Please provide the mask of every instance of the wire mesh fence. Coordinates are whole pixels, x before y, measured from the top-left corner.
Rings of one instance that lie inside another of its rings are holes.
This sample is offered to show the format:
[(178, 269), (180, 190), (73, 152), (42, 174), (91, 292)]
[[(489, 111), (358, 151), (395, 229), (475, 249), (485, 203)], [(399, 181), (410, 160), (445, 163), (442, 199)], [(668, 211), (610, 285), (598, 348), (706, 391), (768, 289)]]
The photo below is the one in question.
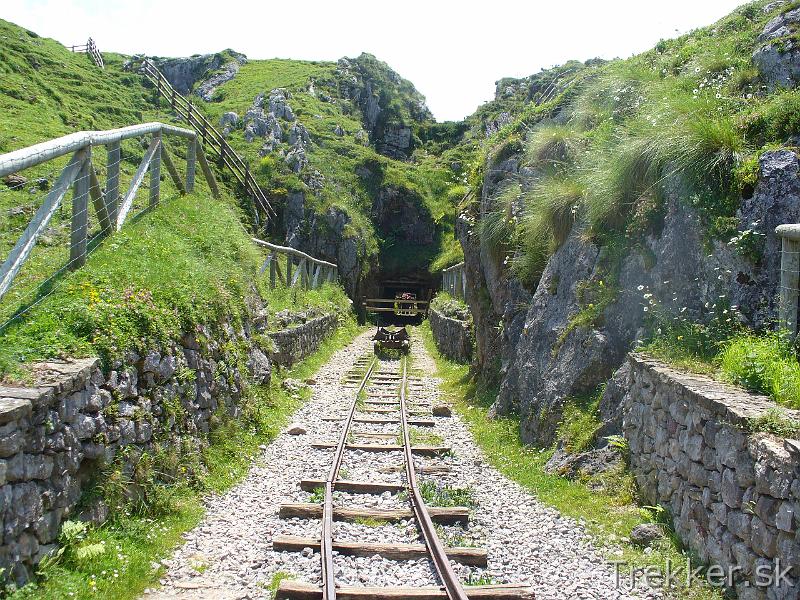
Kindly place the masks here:
[[(67, 274), (83, 264), (88, 256), (112, 233), (164, 201), (194, 187), (195, 158), (199, 159), (210, 191), (217, 193), (216, 183), (192, 131), (154, 123), (103, 132), (82, 132), (0, 156), (0, 258), (4, 261), (0, 267), (0, 333), (16, 320), (42, 302), (62, 285)], [(171, 157), (185, 157), (187, 178), (182, 177)]]

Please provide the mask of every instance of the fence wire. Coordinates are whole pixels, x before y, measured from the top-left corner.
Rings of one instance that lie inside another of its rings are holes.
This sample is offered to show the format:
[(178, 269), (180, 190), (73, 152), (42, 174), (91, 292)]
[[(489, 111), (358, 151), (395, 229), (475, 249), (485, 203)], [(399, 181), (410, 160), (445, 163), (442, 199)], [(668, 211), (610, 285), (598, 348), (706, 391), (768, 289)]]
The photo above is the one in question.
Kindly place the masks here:
[[(91, 182), (84, 180), (91, 175), (86, 174), (76, 177), (36, 244), (0, 303), (0, 333), (48, 299), (67, 282), (71, 271), (82, 258), (72, 256), (73, 249), (84, 242), (72, 242), (71, 225), (73, 217), (87, 217), (86, 258), (103, 245), (101, 241), (116, 231), (116, 222), (112, 221), (102, 227), (90, 194), (86, 208), (74, 214), (72, 209), (75, 185)], [(47, 197), (63, 169), (70, 162), (71, 156), (63, 156), (6, 177), (0, 185), (0, 263), (4, 262), (33, 217)], [(113, 164), (107, 164), (107, 146), (93, 146), (92, 162), (102, 192), (105, 196), (109, 169), (119, 166), (119, 185), (118, 207), (125, 196), (152, 138), (148, 136), (123, 140), (120, 144), (119, 158)], [(149, 168), (134, 198), (125, 223), (136, 221), (150, 209), (150, 175)], [(186, 139), (175, 142), (169, 136), (162, 136), (162, 147), (172, 157), (181, 178), (185, 178)], [(160, 176), (160, 203), (167, 202), (179, 192), (162, 161)], [(201, 175), (195, 178), (195, 190), (208, 189)]]

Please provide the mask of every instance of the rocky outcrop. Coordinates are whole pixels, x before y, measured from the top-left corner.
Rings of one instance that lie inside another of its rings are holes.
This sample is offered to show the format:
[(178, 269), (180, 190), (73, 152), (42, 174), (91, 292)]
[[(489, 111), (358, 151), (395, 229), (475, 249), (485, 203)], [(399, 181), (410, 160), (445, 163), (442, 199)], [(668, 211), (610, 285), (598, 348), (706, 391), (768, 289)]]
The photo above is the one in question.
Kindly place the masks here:
[(757, 41), (761, 44), (754, 52), (752, 58), (754, 64), (758, 69), (762, 79), (770, 91), (777, 88), (792, 89), (800, 82), (800, 46), (797, 33), (800, 28), (800, 8), (796, 7), (780, 14), (768, 22)]
[(777, 303), (780, 275), (780, 260), (781, 240), (775, 233), (775, 228), (782, 224), (800, 222), (800, 163), (796, 154), (788, 149), (765, 152), (760, 158), (760, 176), (752, 196), (743, 200), (739, 215), (739, 234), (733, 243), (751, 257), (752, 261), (742, 261), (734, 275), (735, 284), (732, 288), (733, 298), (732, 304), (737, 305), (752, 326), (761, 327), (767, 325), (777, 314)]
[(245, 64), (247, 60), (245, 55), (229, 50), (220, 53), (194, 56), (187, 58), (152, 59), (173, 87), (181, 94), (189, 94), (198, 82), (203, 81), (196, 93), (206, 101), (213, 101), (216, 88), (223, 83), (235, 77), (241, 65)]
[(352, 102), (360, 109), (364, 126), (377, 151), (388, 156), (403, 160), (409, 158), (414, 149), (413, 124), (432, 120), (432, 116), (425, 103), (424, 97), (407, 81), (402, 78), (385, 64), (369, 54), (363, 54), (356, 58), (341, 58), (337, 64), (337, 75), (341, 96)]
[[(796, 598), (799, 585), (800, 550), (797, 507), (800, 499), (800, 444), (794, 440), (781, 438), (764, 433), (747, 433), (753, 420), (776, 408), (768, 398), (753, 395), (702, 376), (687, 375), (643, 356), (631, 355), (629, 359), (630, 387), (623, 399), (623, 431), (630, 444), (630, 466), (645, 502), (662, 505), (668, 509), (677, 534), (698, 556), (701, 562), (719, 565), (727, 572), (734, 567), (734, 585), (739, 597), (750, 600)], [(775, 587), (756, 586), (756, 571), (760, 568), (771, 573), (791, 569), (791, 573)], [(800, 415), (795, 411), (783, 411), (784, 417), (796, 420)]]
[[(312, 141), (308, 131), (301, 123), (297, 122), (293, 111), (287, 101), (291, 96), (288, 91), (282, 88), (275, 88), (267, 96), (264, 92), (258, 95), (244, 117), (244, 137), (247, 142), (252, 142), (258, 139), (264, 141), (259, 151), (261, 157), (277, 151), (292, 172), (299, 173), (308, 166), (307, 150)], [(285, 138), (288, 143), (288, 150), (280, 146)], [(313, 189), (314, 185), (308, 184)]]
[[(615, 259), (585, 239), (580, 230), (573, 230), (565, 244), (551, 256), (534, 293), (528, 301), (498, 255), (480, 244), (467, 218), (463, 217), (458, 229), (464, 251), (469, 283), (467, 298), (475, 320), (479, 362), (501, 356), (501, 387), (495, 409), (500, 413), (520, 412), (523, 440), (545, 446), (552, 445), (564, 404), (568, 398), (590, 393), (607, 381), (622, 363), (626, 353), (644, 336), (654, 317), (705, 322), (734, 306), (727, 316), (760, 327), (774, 319), (779, 280), (780, 242), (773, 233), (777, 224), (800, 221), (800, 181), (797, 156), (789, 150), (766, 152), (761, 158), (761, 176), (751, 197), (743, 200), (739, 215), (739, 234), (730, 243), (714, 242), (712, 252), (700, 215), (683, 200), (691, 195), (679, 177), (664, 180), (665, 214), (660, 225), (630, 247), (624, 257)], [(499, 165), (491, 177), (499, 178), (498, 171), (520, 178), (512, 157)], [(484, 195), (488, 199), (500, 183), (487, 176)], [(605, 417), (614, 421), (611, 397)], [(469, 293), (478, 286), (485, 286), (486, 293)], [(497, 334), (497, 321), (503, 322), (502, 333)]]
[[(269, 383), (273, 364), (289, 366), (317, 349), (338, 325), (339, 314), (325, 314), (299, 326), (267, 334), (264, 307), (250, 299), (254, 309), (239, 330), (227, 323), (212, 329), (202, 326), (181, 336), (180, 340), (140, 355), (131, 351), (104, 372), (96, 358), (43, 363), (33, 366), (34, 385), (23, 387), (0, 387), (0, 523), (3, 527), (0, 548), (0, 566), (19, 586), (28, 580), (40, 559), (55, 549), (63, 521), (72, 518), (104, 520), (112, 508), (99, 501), (77, 514), (82, 492), (111, 467), (132, 483), (123, 491), (130, 498), (140, 497), (149, 483), (133, 476), (142, 454), (175, 456), (176, 460), (156, 465), (163, 477), (177, 476), (180, 464), (203, 468), (196, 458), (208, 442), (207, 433), (225, 416), (238, 417), (243, 390), (250, 380), (263, 384)], [(261, 348), (255, 340), (269, 338), (271, 348)], [(183, 478), (197, 475), (190, 470), (179, 475)]]
[(286, 245), (300, 249), (314, 256), (337, 264), (340, 278), (349, 296), (355, 299), (360, 293), (360, 288), (363, 276), (370, 266), (367, 262), (367, 247), (364, 239), (356, 235), (351, 225), (351, 217), (343, 210), (334, 206), (329, 206), (323, 214), (318, 213), (311, 207), (305, 205), (306, 195), (302, 192), (292, 192), (288, 194), (284, 215), (286, 234)]
[(457, 362), (468, 364), (472, 361), (474, 342), (471, 319), (467, 318), (456, 318), (445, 314), (435, 308), (430, 308), (428, 318), (435, 343), (439, 351), (445, 356)]

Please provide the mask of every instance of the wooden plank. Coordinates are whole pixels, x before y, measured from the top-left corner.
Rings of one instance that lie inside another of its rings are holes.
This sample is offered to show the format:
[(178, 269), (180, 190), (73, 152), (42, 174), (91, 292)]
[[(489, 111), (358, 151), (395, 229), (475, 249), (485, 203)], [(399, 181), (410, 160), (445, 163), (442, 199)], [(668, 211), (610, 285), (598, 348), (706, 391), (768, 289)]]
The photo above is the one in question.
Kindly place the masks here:
[[(409, 509), (383, 509), (334, 507), (333, 518), (338, 521), (354, 521), (360, 519), (370, 519), (393, 522), (413, 518), (413, 511)], [(308, 519), (320, 519), (323, 512), (321, 504), (313, 503), (287, 503), (281, 505), (279, 509), (279, 517), (283, 519), (295, 518)], [(444, 524), (468, 523), (471, 510), (467, 507), (427, 507), (430, 515), (434, 521)]]
[(90, 156), (83, 162), (81, 169), (73, 185), (73, 193), (70, 240), (70, 260), (68, 265), (70, 270), (75, 270), (83, 266), (86, 260), (88, 233), (88, 223), (90, 176)]
[[(355, 423), (372, 424), (398, 424), (400, 419), (373, 417), (354, 417), (353, 422)], [(435, 426), (435, 421), (431, 419), (411, 419), (407, 422), (411, 425), (423, 427), (431, 427)], [(323, 417), (323, 421), (339, 421), (343, 419), (340, 417)]]
[(161, 157), (174, 184), (181, 195), (186, 195), (186, 190), (183, 181), (179, 174), (175, 165), (166, 147), (162, 145), (161, 152)]
[[(185, 188), (188, 193), (192, 193), (194, 189), (196, 172), (196, 151), (197, 143), (196, 139), (189, 140), (187, 149), (186, 182)], [(191, 125), (191, 117), (188, 120)]]
[(153, 158), (150, 162), (150, 208), (154, 208), (158, 206), (158, 202), (161, 197), (161, 148), (164, 144), (162, 142), (160, 133), (153, 133), (153, 139), (158, 138), (158, 144), (154, 153), (153, 151)]
[(399, 434), (397, 433), (384, 433), (368, 432), (352, 431), (351, 434), (356, 437), (361, 437), (373, 439), (392, 440), (397, 438)]
[[(338, 587), (336, 591), (337, 600), (447, 600), (448, 596), (442, 587)], [(530, 586), (523, 584), (496, 584), (480, 586), (465, 586), (464, 590), (469, 600), (535, 600), (534, 590)], [(322, 600), (323, 596), (321, 588), (309, 583), (284, 578), (280, 583), (275, 596), (275, 600)]]
[(93, 165), (90, 162), (89, 168), (90, 184), (89, 189), (89, 193), (98, 218), (101, 234), (109, 233), (111, 229), (111, 222), (109, 218), (107, 207), (107, 203), (101, 190), (100, 183)]
[[(428, 551), (425, 545), (417, 544), (347, 542), (334, 540), (331, 548), (339, 554), (366, 557), (373, 556), (377, 554), (389, 560), (414, 560), (428, 557)], [(448, 558), (462, 564), (484, 568), (487, 566), (487, 552), (484, 548), (464, 547), (450, 547), (445, 549)], [(285, 535), (280, 535), (273, 538), (273, 550), (278, 551), (299, 552), (306, 548), (319, 552), (320, 545), (319, 539)]]
[(214, 197), (219, 199), (220, 194), (217, 182), (210, 167), (202, 147), (199, 143), (195, 145), (196, 151), (196, 155), (201, 167), (201, 169)]
[[(306, 258), (301, 258), (300, 262), (292, 278), (291, 283), (289, 287), (294, 287), (297, 283), (300, 280), (302, 286), (302, 282), (304, 282), (305, 278), (304, 274), (305, 272)], [(301, 277), (304, 279), (300, 279)]]
[(106, 188), (105, 197), (107, 208), (108, 217), (111, 224), (116, 224), (117, 218), (117, 212), (119, 201), (120, 165), (121, 157), (120, 142), (116, 141), (107, 145), (107, 159)]
[[(403, 450), (403, 446), (394, 444), (347, 444), (345, 449), (350, 450), (368, 452), (397, 452)], [(412, 447), (412, 454), (423, 456), (440, 456), (446, 454), (452, 450), (451, 447), (441, 446), (416, 446)], [(318, 449), (326, 449), (335, 448), (336, 444), (320, 442), (311, 443), (312, 447)]]
[[(335, 486), (335, 490), (351, 493), (380, 494), (385, 492), (398, 493), (406, 489), (404, 485), (384, 482), (369, 482), (345, 480), (337, 480)], [(300, 485), (301, 490), (311, 492), (317, 489), (324, 487), (326, 482), (323, 480), (309, 479), (307, 480), (301, 480)]]
[(293, 263), (293, 255), (287, 253), (286, 258), (286, 286), (291, 287), (293, 281), (292, 277)]
[(298, 258), (304, 258), (313, 263), (327, 266), (333, 268), (337, 267), (335, 264), (319, 259), (313, 257), (301, 251), (291, 247), (273, 244), (254, 237), (252, 241), (259, 245), (282, 254), (292, 255)]
[(61, 204), (62, 200), (80, 171), (83, 162), (87, 160), (88, 153), (84, 150), (79, 150), (74, 154), (69, 162), (60, 174), (57, 180), (0, 268), (0, 298), (7, 292), (17, 274), (29, 256), (41, 232), (45, 230), (51, 219)]
[(158, 147), (160, 140), (154, 136), (141, 162), (119, 207), (117, 215), (116, 228), (118, 232), (122, 227), (132, 206), (133, 200), (143, 180), (149, 166), (150, 162)]

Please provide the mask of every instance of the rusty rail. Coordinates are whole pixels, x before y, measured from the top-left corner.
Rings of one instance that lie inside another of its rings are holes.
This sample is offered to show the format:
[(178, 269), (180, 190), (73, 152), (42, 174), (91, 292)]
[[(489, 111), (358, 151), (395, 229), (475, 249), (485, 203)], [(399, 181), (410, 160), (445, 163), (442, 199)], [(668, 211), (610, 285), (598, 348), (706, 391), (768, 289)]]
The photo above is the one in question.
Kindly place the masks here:
[(427, 548), (435, 565), (438, 574), (444, 585), (447, 596), (450, 600), (467, 600), (467, 594), (453, 570), (442, 543), (437, 534), (417, 484), (406, 407), (407, 362), (404, 358), (402, 362), (402, 377), (400, 385), (400, 411), (407, 482), (411, 495), (413, 510), (423, 534)]
[(270, 203), (253, 176), (247, 163), (235, 152), (226, 139), (190, 101), (176, 90), (156, 66), (149, 59), (142, 59), (141, 64), (141, 72), (155, 87), (157, 93), (168, 101), (173, 111), (198, 133), (204, 143), (216, 156), (216, 161), (222, 166), (227, 168), (252, 201), (253, 214), (256, 226), (259, 227), (261, 220), (260, 209), (265, 222), (276, 214)]
[(365, 387), (375, 367), (377, 359), (373, 358), (354, 395), (353, 401), (339, 440), (331, 469), (325, 484), (325, 494), (323, 510), (321, 545), (323, 594), (324, 599), (332, 600), (336, 598), (336, 593), (332, 550), (333, 546), (332, 532), (333, 524), (333, 505), (332, 494), (334, 485), (338, 477), (350, 428), (357, 408), (358, 397)]

